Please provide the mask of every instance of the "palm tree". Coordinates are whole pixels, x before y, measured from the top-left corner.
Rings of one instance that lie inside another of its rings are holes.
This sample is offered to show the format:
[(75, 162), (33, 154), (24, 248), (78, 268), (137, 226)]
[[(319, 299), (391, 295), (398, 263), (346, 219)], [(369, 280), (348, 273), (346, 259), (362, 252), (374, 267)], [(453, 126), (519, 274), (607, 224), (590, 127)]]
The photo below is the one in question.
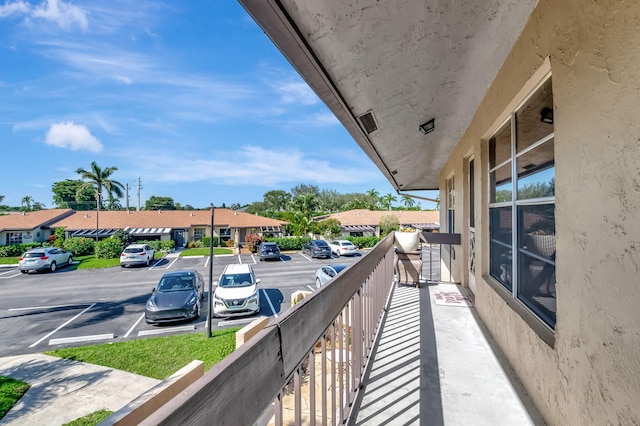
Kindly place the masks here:
[(26, 210), (29, 211), (31, 210), (31, 205), (33, 201), (33, 199), (32, 197), (27, 195), (28, 196), (24, 196), (21, 201), (21, 204), (26, 206)]
[(97, 202), (97, 208), (100, 207), (103, 196), (103, 189), (106, 189), (108, 196), (112, 198), (114, 193), (118, 198), (123, 196), (124, 185), (117, 181), (108, 178), (117, 170), (117, 167), (109, 167), (102, 169), (95, 162), (91, 162), (91, 170), (88, 171), (79, 167), (76, 171), (85, 182), (78, 188), (78, 193), (88, 187), (94, 188)]
[(102, 169), (98, 166), (96, 162), (92, 162), (90, 171), (80, 168), (76, 169), (76, 173), (80, 174), (81, 178), (86, 181), (77, 189), (78, 195), (86, 188), (92, 188), (95, 190), (96, 202), (96, 241), (98, 241), (98, 219), (101, 203), (103, 189), (106, 189), (110, 200), (112, 199), (114, 194), (119, 197), (123, 196), (124, 185), (117, 181), (109, 179), (113, 172), (117, 171), (117, 167), (109, 167)]
[(380, 198), (382, 203), (387, 209), (387, 210), (391, 210), (391, 203), (397, 201), (397, 197), (390, 193), (386, 194)]
[(414, 206), (415, 206), (415, 200), (412, 198), (408, 196), (404, 195), (403, 197), (402, 195), (402, 203), (404, 204), (405, 208), (410, 208)]

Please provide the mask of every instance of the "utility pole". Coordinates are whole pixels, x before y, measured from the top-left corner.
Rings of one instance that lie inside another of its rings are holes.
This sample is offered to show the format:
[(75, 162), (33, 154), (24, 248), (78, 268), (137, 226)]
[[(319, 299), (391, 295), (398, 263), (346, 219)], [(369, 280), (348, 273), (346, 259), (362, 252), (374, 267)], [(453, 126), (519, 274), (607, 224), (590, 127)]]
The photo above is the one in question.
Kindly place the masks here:
[(140, 192), (142, 188), (141, 185), (141, 178), (139, 177), (137, 181), (137, 211), (140, 211), (141, 207), (140, 198)]
[(130, 184), (126, 183), (126, 211), (129, 212), (129, 185)]
[(210, 338), (212, 337), (212, 328), (213, 298), (213, 250), (214, 228), (214, 206), (212, 202), (210, 206), (211, 224), (211, 232), (209, 252), (210, 253), (209, 266), (208, 296), (207, 331), (207, 337)]

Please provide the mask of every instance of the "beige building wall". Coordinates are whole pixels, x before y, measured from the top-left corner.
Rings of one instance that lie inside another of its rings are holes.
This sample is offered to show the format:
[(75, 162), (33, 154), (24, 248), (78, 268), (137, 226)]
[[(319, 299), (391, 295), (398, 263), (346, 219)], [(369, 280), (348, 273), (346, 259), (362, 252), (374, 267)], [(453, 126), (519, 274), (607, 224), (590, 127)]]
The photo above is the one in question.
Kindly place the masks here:
[[(550, 425), (640, 425), (640, 1), (617, 1), (541, 0), (471, 123), (440, 176), (441, 200), (444, 196), (445, 179), (455, 173), (457, 207), (466, 199), (466, 157), (475, 157), (476, 198), (476, 308)], [(488, 284), (488, 157), (487, 138), (536, 78), (547, 58), (553, 79), (556, 183), (557, 281), (557, 320), (553, 343), (549, 346)], [(463, 234), (463, 243), (454, 262), (454, 276), (468, 286), (467, 262), (468, 251), (467, 214), (463, 208), (456, 208), (456, 231)]]

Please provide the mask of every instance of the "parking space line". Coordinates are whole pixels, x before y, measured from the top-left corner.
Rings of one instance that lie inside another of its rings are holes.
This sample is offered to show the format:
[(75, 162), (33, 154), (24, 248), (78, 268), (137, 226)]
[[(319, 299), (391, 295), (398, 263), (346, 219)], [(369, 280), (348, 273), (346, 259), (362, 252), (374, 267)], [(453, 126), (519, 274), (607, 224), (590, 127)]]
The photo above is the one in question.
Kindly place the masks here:
[(16, 277), (21, 275), (22, 273), (18, 271), (11, 270), (0, 274), (1, 275), (12, 273), (14, 273), (13, 275), (7, 276), (0, 276), (0, 279), (8, 279)]
[(307, 257), (304, 253), (300, 252), (300, 255), (307, 259), (309, 261), (313, 261), (313, 259), (309, 257)]
[(89, 306), (89, 304), (85, 303), (84, 304), (80, 303), (82, 304), (63, 305), (59, 305), (41, 306), (33, 307), (15, 308), (11, 308), (7, 310), (10, 311), (22, 311), (33, 310), (50, 309), (54, 309), (72, 307), (76, 307)]
[(138, 336), (145, 336), (162, 334), (179, 331), (189, 331), (195, 329), (195, 324), (190, 326), (186, 326), (166, 328), (158, 329), (146, 330), (142, 330), (138, 332)]
[(126, 338), (130, 335), (135, 328), (145, 316), (144, 312), (140, 317), (133, 325), (123, 337)]
[(242, 261), (241, 255), (239, 254), (237, 255), (239, 264), (240, 264), (244, 263)]
[(278, 318), (278, 316), (275, 309), (273, 304), (267, 294), (266, 290), (262, 289), (261, 290), (269, 305), (272, 311), (275, 318)]
[(94, 335), (73, 337), (65, 338), (52, 339), (49, 341), (49, 345), (54, 345), (68, 343), (74, 343), (92, 341), (105, 340), (109, 340), (114, 338), (114, 334), (112, 333), (110, 334)]
[(229, 326), (243, 324), (249, 323), (254, 321), (256, 319), (254, 318), (246, 318), (246, 319), (226, 320), (219, 321), (216, 326)]
[(312, 292), (316, 290), (316, 287), (310, 286), (312, 285), (307, 285), (307, 286)]
[(251, 257), (255, 265), (256, 263), (257, 265), (257, 262), (253, 254), (251, 254)]
[(64, 327), (89, 310), (97, 304), (95, 303), (94, 303), (88, 307), (78, 314), (45, 336), (36, 342), (29, 346), (31, 348), (37, 345), (57, 332)]

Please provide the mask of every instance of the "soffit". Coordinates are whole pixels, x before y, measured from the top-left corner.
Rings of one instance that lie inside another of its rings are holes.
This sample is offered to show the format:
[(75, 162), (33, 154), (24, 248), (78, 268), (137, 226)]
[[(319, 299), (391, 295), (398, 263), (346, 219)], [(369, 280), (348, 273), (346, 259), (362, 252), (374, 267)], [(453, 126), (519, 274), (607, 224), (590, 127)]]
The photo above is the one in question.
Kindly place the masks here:
[[(361, 147), (398, 191), (437, 189), (439, 173), (468, 126), (486, 92), (536, 5), (537, 0), (388, 1), (360, 0), (345, 2), (341, 0), (239, 0), (260, 26), (347, 129)], [(369, 111), (373, 112), (378, 129), (367, 134), (356, 117)], [(418, 126), (435, 117), (435, 131), (425, 135), (418, 130)]]

